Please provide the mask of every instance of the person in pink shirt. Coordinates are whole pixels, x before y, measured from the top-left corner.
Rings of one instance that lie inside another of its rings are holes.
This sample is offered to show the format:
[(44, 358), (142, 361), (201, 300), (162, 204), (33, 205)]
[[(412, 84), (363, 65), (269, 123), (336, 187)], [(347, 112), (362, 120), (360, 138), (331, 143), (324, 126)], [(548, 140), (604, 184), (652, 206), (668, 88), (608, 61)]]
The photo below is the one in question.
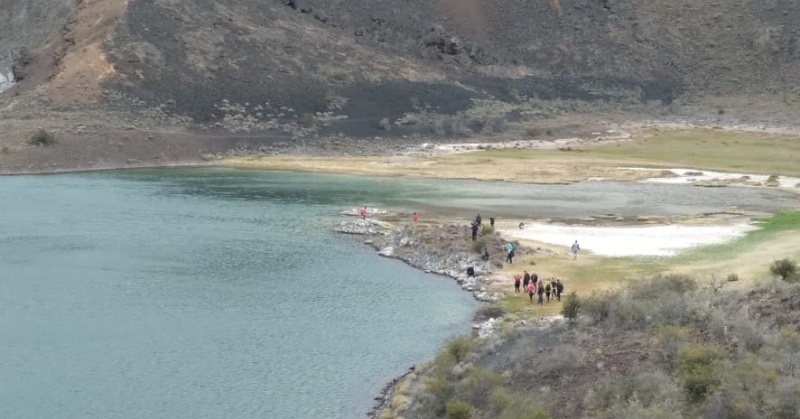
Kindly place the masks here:
[(533, 296), (535, 292), (535, 282), (531, 282), (525, 287), (525, 291), (528, 293), (531, 305), (533, 302)]
[(364, 220), (365, 221), (368, 214), (368, 211), (367, 206), (364, 206), (360, 211), (360, 215), (362, 216), (362, 220)]
[(514, 283), (515, 293), (520, 293), (520, 286), (522, 278), (522, 275), (518, 274), (517, 274), (515, 275), (514, 276)]
[(419, 216), (415, 211), (412, 216), (413, 222), (413, 223), (417, 223), (419, 219)]

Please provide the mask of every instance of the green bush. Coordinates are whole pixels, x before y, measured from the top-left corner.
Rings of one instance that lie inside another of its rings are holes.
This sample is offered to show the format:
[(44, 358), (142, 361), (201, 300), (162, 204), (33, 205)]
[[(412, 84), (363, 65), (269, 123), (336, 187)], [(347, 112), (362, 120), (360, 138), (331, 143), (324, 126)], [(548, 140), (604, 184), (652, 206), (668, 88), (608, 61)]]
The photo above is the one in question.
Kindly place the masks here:
[(791, 281), (796, 279), (797, 270), (797, 266), (795, 262), (789, 259), (783, 259), (774, 261), (770, 267), (770, 270), (772, 274), (780, 277), (781, 279)]
[(446, 419), (471, 419), (473, 416), (473, 409), (466, 403), (460, 400), (455, 399), (448, 402), (446, 409)]
[(457, 364), (463, 361), (470, 350), (472, 346), (472, 340), (468, 337), (464, 336), (460, 336), (451, 340), (447, 345), (446, 352)]
[(676, 362), (679, 374), (682, 378), (684, 383), (684, 389), (690, 402), (697, 403), (702, 402), (705, 398), (708, 392), (720, 384), (720, 379), (716, 371), (716, 363), (721, 358), (721, 354), (717, 349), (699, 345), (683, 346), (678, 352), (676, 358)]
[(675, 366), (675, 357), (679, 349), (689, 335), (687, 329), (670, 325), (660, 327), (657, 331), (658, 340), (659, 344), (656, 350), (657, 357), (668, 366), (668, 369), (672, 370)]
[(500, 419), (549, 419), (552, 417), (544, 409), (532, 403), (528, 402), (529, 403), (520, 403), (513, 405), (506, 409), (500, 417)]
[(495, 232), (495, 228), (491, 226), (483, 226), (482, 229), (482, 235), (484, 235), (484, 236), (493, 234)]
[(595, 292), (593, 292), (591, 296), (582, 300), (581, 308), (583, 312), (589, 316), (595, 324), (605, 321), (610, 316), (611, 303), (610, 298), (605, 295), (600, 295)]
[(56, 140), (53, 134), (43, 129), (39, 129), (29, 139), (28, 143), (35, 146), (49, 146), (55, 144)]
[(475, 368), (461, 381), (457, 387), (457, 396), (471, 405), (479, 409), (483, 408), (490, 405), (492, 401), (491, 397), (495, 390), (502, 387), (505, 381), (501, 375), (494, 372), (479, 368)]
[(581, 301), (579, 297), (573, 292), (568, 294), (564, 300), (561, 312), (563, 316), (572, 322), (576, 321), (578, 317), (581, 305)]

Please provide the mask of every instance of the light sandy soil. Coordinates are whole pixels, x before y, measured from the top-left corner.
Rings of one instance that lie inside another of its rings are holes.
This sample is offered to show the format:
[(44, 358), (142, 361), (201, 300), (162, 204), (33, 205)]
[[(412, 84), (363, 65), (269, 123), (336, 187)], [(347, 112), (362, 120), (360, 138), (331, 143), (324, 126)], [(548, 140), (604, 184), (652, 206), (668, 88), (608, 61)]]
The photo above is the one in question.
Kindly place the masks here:
[[(645, 182), (675, 184), (693, 184), (697, 182), (709, 181), (737, 181), (741, 180), (756, 183), (765, 184), (768, 180), (770, 176), (739, 173), (734, 173), (692, 169), (682, 168), (677, 168), (665, 169), (677, 175), (675, 177), (663, 176), (664, 169), (638, 168), (623, 168), (621, 169), (647, 173), (651, 173), (659, 176), (642, 180)], [(800, 186), (800, 177), (780, 176), (776, 179), (779, 187), (792, 188)]]
[(602, 256), (618, 257), (627, 256), (673, 256), (684, 250), (700, 246), (721, 244), (743, 236), (756, 228), (748, 224), (714, 225), (697, 226), (693, 225), (665, 225), (643, 226), (606, 227), (571, 225), (556, 225), (537, 223), (527, 225), (522, 229), (500, 231), (504, 235), (514, 239), (529, 240), (564, 246), (566, 252), (576, 239), (582, 250)]

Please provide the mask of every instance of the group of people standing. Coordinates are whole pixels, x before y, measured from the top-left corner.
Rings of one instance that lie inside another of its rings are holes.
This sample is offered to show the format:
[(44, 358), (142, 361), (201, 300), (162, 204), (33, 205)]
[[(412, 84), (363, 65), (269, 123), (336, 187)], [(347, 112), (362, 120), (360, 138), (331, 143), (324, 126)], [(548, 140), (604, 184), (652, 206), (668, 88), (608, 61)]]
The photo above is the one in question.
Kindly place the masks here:
[(514, 284), (515, 294), (522, 292), (528, 293), (531, 304), (532, 303), (534, 294), (538, 294), (538, 305), (543, 305), (545, 298), (548, 303), (552, 300), (557, 301), (561, 301), (561, 296), (564, 291), (564, 286), (560, 279), (551, 279), (548, 281), (543, 279), (539, 279), (537, 273), (529, 274), (526, 270), (523, 275), (518, 274), (514, 276)]
[[(480, 214), (477, 214), (475, 220), (471, 222), (472, 234), (472, 239), (473, 241), (477, 240), (477, 236), (478, 232), (482, 225), (482, 218)], [(493, 228), (495, 224), (495, 219), (494, 217), (490, 217), (490, 226)]]

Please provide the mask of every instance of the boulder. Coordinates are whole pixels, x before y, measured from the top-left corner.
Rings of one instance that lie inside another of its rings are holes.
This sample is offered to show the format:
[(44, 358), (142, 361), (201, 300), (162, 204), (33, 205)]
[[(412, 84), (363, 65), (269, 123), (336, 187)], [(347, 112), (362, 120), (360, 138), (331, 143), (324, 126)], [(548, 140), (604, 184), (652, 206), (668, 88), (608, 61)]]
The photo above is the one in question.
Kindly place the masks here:
[(379, 255), (386, 257), (392, 257), (394, 254), (394, 248), (390, 246), (384, 248), (379, 251)]

